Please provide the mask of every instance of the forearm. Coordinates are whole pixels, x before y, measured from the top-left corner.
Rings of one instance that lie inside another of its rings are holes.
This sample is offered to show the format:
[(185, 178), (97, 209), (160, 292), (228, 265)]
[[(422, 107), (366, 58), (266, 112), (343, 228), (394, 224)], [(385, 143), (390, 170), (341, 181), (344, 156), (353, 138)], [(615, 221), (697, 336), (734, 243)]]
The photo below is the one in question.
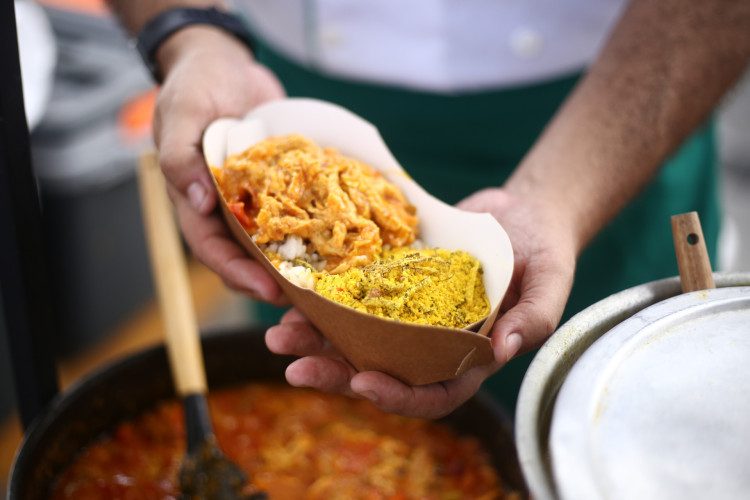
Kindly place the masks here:
[(579, 253), (590, 240), (651, 178), (662, 163), (708, 115), (742, 72), (750, 57), (750, 2), (715, 0), (688, 2), (681, 0), (634, 0), (622, 17), (601, 54), (506, 185), (507, 189), (518, 194), (543, 199), (559, 209), (559, 216), (577, 232), (574, 236)]
[[(211, 49), (220, 46), (225, 46), (228, 51), (235, 51), (243, 57), (251, 55), (247, 47), (231, 34), (221, 29), (204, 24), (196, 24), (184, 27), (165, 39), (155, 52), (155, 61), (160, 72), (163, 76), (167, 75), (175, 64), (186, 57), (199, 51)], [(165, 10), (178, 7), (201, 8), (215, 7), (221, 10), (228, 10), (225, 2), (213, 0), (108, 0), (109, 4), (127, 31), (133, 35), (137, 34), (149, 21)]]

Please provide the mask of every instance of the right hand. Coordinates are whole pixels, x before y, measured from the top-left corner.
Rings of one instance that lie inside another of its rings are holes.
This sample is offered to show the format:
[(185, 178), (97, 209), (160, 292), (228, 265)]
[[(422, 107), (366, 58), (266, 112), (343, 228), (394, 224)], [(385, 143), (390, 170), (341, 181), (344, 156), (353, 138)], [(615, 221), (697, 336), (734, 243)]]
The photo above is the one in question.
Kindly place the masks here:
[(217, 210), (218, 196), (202, 154), (202, 135), (207, 126), (216, 119), (223, 117), (241, 117), (259, 104), (286, 96), (283, 87), (269, 70), (255, 61), (246, 47), (231, 35), (210, 27), (196, 26), (183, 29), (168, 39), (157, 54), (160, 69), (165, 77), (156, 102), (154, 121), (154, 138), (159, 154), (159, 159), (184, 237), (196, 257), (221, 277), (227, 286), (254, 299), (280, 305), (288, 305), (288, 300), (272, 277), (236, 243)]
[(409, 386), (381, 372), (358, 372), (297, 309), (291, 309), (282, 319), (280, 324), (269, 329), (266, 334), (266, 344), (273, 353), (300, 356), (286, 369), (286, 379), (291, 385), (309, 387), (328, 392), (368, 398), (385, 412), (424, 418), (438, 418), (451, 412), (475, 394), (482, 382), (515, 356), (540, 346), (553, 332), (560, 320), (573, 282), (578, 245), (574, 228), (561, 217), (562, 208), (530, 194), (521, 196), (507, 188), (485, 188), (457, 204), (460, 209), (491, 214), (501, 223), (513, 243), (514, 259), (513, 276), (501, 308), (501, 315), (494, 325), (490, 334), (496, 362), (473, 368), (457, 378), (423, 386)]

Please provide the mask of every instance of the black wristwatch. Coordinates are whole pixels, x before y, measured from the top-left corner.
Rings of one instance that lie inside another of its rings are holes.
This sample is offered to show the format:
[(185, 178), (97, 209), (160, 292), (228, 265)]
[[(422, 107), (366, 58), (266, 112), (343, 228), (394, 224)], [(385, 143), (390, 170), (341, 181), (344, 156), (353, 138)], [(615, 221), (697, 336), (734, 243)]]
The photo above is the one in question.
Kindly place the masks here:
[(155, 61), (155, 52), (170, 35), (187, 26), (195, 24), (206, 24), (223, 29), (232, 34), (244, 43), (254, 52), (255, 45), (252, 37), (240, 18), (235, 15), (212, 8), (207, 9), (191, 8), (173, 8), (160, 13), (147, 23), (134, 40), (134, 45), (156, 82), (160, 83), (162, 79)]

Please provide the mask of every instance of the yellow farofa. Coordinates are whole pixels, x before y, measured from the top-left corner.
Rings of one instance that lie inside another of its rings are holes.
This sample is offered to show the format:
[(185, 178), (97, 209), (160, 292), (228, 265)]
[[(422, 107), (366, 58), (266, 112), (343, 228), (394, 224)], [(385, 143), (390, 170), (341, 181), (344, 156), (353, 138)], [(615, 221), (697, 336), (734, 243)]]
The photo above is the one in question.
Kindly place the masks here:
[(466, 252), (432, 248), (418, 250), (406, 247), (383, 250), (381, 259), (367, 266), (351, 269), (339, 274), (322, 274), (316, 282), (315, 291), (334, 301), (363, 312), (405, 322), (457, 328), (463, 328), (486, 317), (490, 311), (490, 304), (485, 292), (481, 264)]

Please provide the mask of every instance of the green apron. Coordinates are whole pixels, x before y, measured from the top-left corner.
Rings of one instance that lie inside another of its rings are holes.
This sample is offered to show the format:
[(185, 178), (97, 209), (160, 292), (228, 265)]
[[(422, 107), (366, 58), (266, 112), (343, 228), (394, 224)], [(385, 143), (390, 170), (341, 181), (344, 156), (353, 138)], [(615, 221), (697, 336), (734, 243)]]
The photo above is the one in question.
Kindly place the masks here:
[[(407, 172), (431, 194), (451, 204), (482, 188), (501, 185), (527, 152), (578, 79), (578, 75), (538, 85), (499, 91), (452, 95), (424, 93), (326, 77), (292, 63), (261, 45), (258, 50), (258, 59), (271, 68), (283, 83), (289, 95), (318, 98), (342, 105), (376, 125), (394, 155)], [(717, 164), (713, 123), (702, 127), (673, 155), (650, 185), (597, 236), (580, 258), (572, 291), (563, 320), (613, 293), (650, 281), (678, 274), (671, 235), (670, 215), (692, 211), (698, 211), (710, 255), (715, 257), (719, 226), (717, 191)], [(484, 384), (484, 388), (495, 396), (512, 412), (523, 375), (533, 356), (533, 352), (513, 360)], [(258, 318), (265, 323), (276, 322), (280, 314), (278, 309), (263, 305), (258, 308)]]

